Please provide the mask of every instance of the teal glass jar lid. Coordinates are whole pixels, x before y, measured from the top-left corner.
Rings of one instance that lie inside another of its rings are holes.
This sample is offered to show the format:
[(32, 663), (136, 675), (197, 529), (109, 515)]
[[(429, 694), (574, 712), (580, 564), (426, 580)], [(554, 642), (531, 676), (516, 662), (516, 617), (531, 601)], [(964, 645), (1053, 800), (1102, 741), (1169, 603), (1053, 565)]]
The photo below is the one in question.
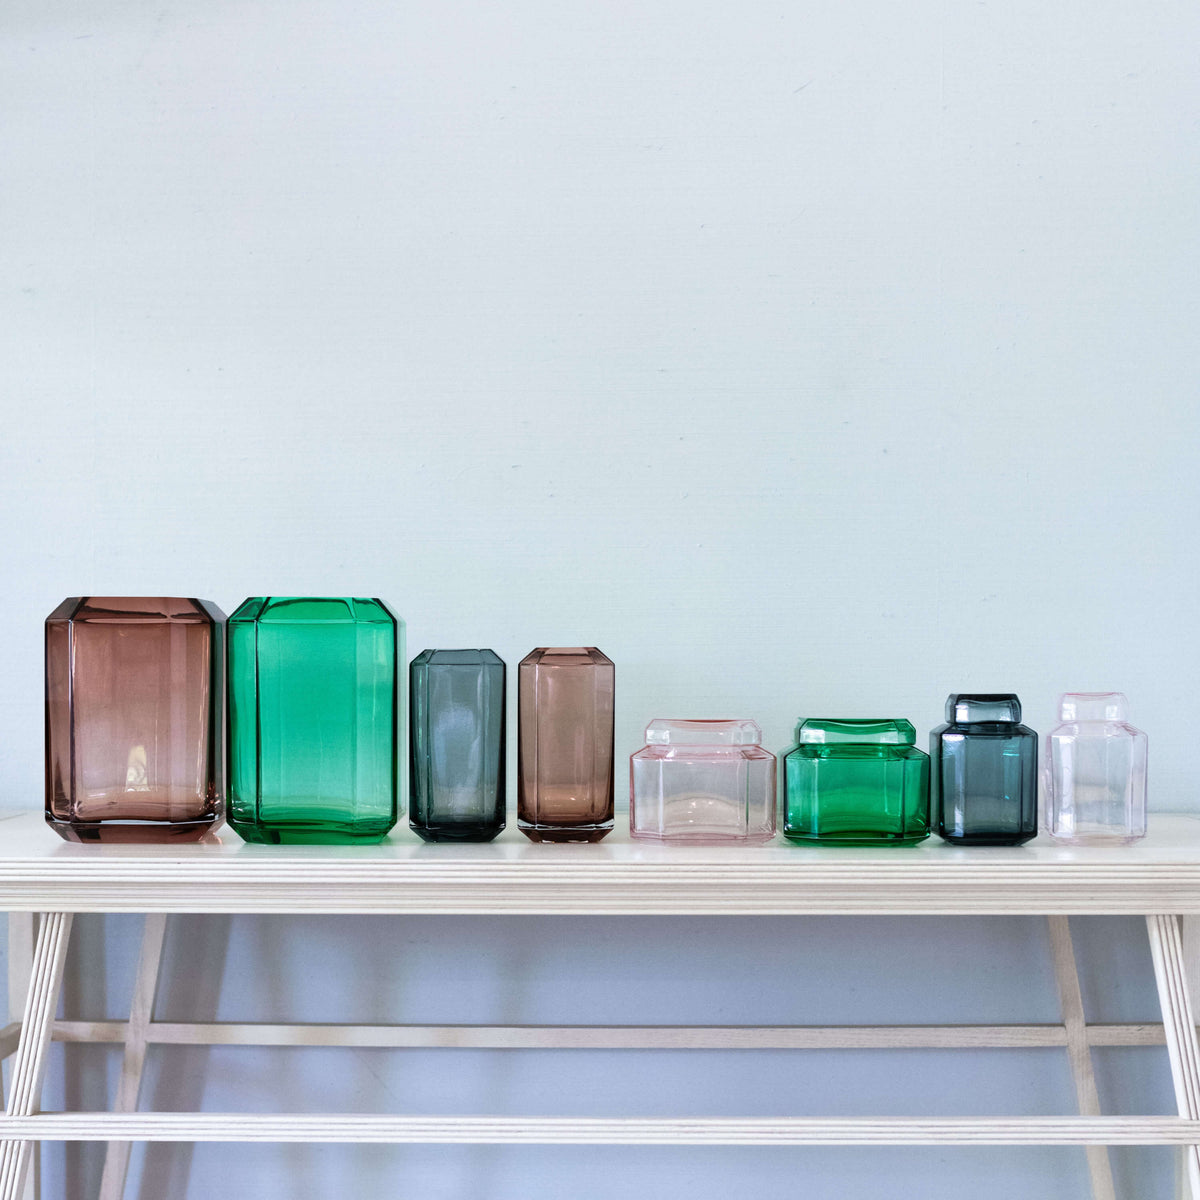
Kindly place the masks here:
[(949, 695), (945, 708), (945, 718), (947, 722), (958, 724), (995, 723), (1020, 723), (1023, 710), (1016, 694), (992, 694), (958, 693)]

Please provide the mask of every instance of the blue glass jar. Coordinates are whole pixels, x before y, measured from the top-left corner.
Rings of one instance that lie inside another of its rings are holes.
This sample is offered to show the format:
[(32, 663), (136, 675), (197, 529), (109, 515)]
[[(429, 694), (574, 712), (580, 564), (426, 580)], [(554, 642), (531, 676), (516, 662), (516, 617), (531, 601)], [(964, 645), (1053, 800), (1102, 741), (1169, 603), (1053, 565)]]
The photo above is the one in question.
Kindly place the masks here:
[(932, 816), (937, 834), (950, 843), (976, 845), (1018, 845), (1031, 839), (1037, 834), (1037, 734), (1021, 723), (1021, 703), (1015, 694), (951, 694), (946, 701), (946, 723), (933, 730), (930, 735)]

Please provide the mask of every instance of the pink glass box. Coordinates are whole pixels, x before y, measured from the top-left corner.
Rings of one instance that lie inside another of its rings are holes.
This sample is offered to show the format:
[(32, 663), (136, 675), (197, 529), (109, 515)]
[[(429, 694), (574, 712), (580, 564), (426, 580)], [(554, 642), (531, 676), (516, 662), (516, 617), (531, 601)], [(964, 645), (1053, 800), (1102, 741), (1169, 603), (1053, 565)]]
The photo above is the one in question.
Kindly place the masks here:
[(630, 758), (630, 831), (633, 838), (686, 843), (762, 843), (775, 836), (776, 757), (761, 747), (761, 728), (752, 720), (688, 720), (656, 719), (645, 728), (647, 745)]

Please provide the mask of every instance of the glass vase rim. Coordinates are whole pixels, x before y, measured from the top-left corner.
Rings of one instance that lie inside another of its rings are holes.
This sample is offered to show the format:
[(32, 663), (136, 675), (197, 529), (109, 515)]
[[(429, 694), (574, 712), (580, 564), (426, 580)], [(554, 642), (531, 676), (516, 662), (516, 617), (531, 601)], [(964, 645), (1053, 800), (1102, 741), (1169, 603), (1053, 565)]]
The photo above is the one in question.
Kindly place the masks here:
[[(272, 595), (247, 597), (234, 611), (228, 619), (233, 624), (255, 623), (285, 625), (352, 624), (392, 624), (398, 627), (405, 624), (391, 606), (379, 597), (361, 596), (313, 596)], [(294, 615), (276, 610), (276, 606), (294, 604), (320, 606), (344, 606), (345, 615), (317, 613), (299, 613)], [(369, 611), (360, 612), (360, 605)], [(377, 614), (370, 609), (379, 610)]]
[[(224, 622), (227, 618), (223, 610), (213, 602), (199, 597), (174, 595), (164, 596), (104, 596), (78, 595), (65, 598), (47, 617), (46, 624), (77, 621), (91, 624), (145, 624), (164, 623), (199, 624)], [(117, 605), (143, 604), (157, 601), (160, 608), (179, 608), (185, 611), (148, 611), (131, 608), (123, 610)], [(100, 602), (95, 613), (79, 614), (95, 602)], [(106, 602), (111, 608), (102, 607)]]
[[(538, 646), (525, 655), (519, 665), (558, 666), (614, 665), (611, 659), (595, 645), (576, 645), (564, 646)], [(555, 657), (574, 658), (588, 661), (571, 663), (555, 663), (547, 660)]]
[[(411, 660), (411, 666), (426, 665), (445, 667), (456, 666), (469, 667), (495, 665), (505, 665), (504, 661), (497, 652), (489, 648), (475, 647), (466, 647), (462, 648), (425, 648)], [(457, 662), (437, 661), (437, 655), (476, 655), (474, 660)]]

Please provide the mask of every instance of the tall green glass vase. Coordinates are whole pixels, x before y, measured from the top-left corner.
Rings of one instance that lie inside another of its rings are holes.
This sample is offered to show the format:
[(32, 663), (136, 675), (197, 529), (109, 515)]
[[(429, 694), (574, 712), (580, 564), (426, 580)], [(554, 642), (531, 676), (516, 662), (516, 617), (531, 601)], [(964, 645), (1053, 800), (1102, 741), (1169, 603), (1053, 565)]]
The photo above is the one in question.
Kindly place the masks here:
[(228, 822), (245, 841), (264, 843), (370, 843), (386, 837), (398, 817), (398, 731), (403, 728), (397, 664), (404, 661), (404, 626), (379, 599), (342, 598), (259, 597), (246, 600), (228, 621), (229, 745)]
[(785, 837), (796, 842), (853, 845), (915, 844), (930, 835), (929, 757), (915, 746), (915, 729), (908, 720), (808, 720), (798, 725), (796, 745), (785, 754)]

